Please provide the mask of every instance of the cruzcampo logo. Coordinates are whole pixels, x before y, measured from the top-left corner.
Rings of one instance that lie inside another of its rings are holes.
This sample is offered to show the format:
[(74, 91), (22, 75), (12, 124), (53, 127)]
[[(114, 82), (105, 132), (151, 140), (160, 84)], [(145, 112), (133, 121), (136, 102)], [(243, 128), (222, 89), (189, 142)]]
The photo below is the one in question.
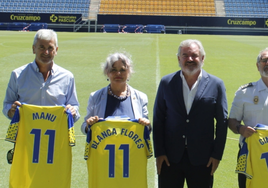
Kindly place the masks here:
[(265, 23), (265, 24), (268, 28), (268, 18)]
[(52, 22), (56, 22), (58, 18), (57, 19), (57, 15), (56, 17), (53, 13), (50, 17), (50, 19)]

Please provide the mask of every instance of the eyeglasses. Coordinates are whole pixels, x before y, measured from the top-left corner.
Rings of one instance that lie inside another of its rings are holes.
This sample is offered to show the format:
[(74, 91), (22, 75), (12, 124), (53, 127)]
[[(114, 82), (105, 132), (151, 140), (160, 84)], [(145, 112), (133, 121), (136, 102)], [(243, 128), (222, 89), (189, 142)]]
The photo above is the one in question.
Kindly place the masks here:
[(265, 63), (267, 63), (268, 59), (268, 58), (264, 58), (266, 59), (261, 59), (260, 62)]

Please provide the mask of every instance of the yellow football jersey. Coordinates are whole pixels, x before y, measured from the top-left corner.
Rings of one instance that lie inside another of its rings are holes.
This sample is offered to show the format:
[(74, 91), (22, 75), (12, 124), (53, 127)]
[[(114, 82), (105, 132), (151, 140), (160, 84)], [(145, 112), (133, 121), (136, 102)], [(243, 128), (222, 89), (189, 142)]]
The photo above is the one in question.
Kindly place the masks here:
[(65, 113), (63, 106), (39, 106), (24, 104), (20, 107), (18, 107), (12, 120), (6, 136), (6, 140), (15, 143), (14, 155), (10, 173), (9, 188), (66, 188), (70, 187), (71, 181), (72, 152), (70, 146), (75, 146), (74, 129), (73, 124), (74, 126), (73, 118), (69, 110)]
[(103, 120), (105, 121), (100, 121), (92, 126), (88, 131), (85, 152), (85, 159), (87, 159), (88, 177), (88, 187), (91, 188), (138, 188), (147, 188), (147, 158), (152, 157), (152, 148), (149, 135), (149, 132), (147, 128), (136, 121), (122, 120)]
[(241, 173), (246, 175), (247, 176), (246, 185), (247, 188), (267, 188), (268, 182), (268, 126), (262, 125), (263, 124), (258, 124), (255, 128), (257, 132), (258, 133), (255, 133), (251, 136), (245, 139), (244, 139), (242, 148), (240, 151), (237, 165), (236, 170), (237, 173)]

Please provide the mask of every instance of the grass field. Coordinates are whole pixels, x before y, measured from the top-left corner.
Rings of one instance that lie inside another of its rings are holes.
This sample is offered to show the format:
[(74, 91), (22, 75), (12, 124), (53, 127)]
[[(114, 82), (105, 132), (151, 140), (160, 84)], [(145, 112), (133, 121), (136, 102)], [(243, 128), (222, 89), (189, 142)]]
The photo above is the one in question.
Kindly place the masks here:
[[(203, 68), (208, 72), (221, 78), (225, 83), (228, 100), (228, 107), (230, 109), (234, 94), (238, 87), (249, 82), (256, 81), (260, 77), (255, 64), (258, 52), (268, 46), (268, 38), (265, 36), (250, 36), (196, 35), (149, 34), (124, 34), (92, 33), (72, 33), (58, 32), (59, 46), (59, 50), (55, 60), (57, 64), (71, 71), (75, 77), (80, 109), (81, 118), (75, 125), (77, 143), (73, 150), (72, 188), (87, 188), (87, 171), (85, 162), (83, 158), (85, 138), (79, 130), (86, 112), (87, 101), (90, 93), (107, 85), (108, 83), (102, 73), (100, 65), (106, 58), (109, 53), (117, 51), (126, 51), (130, 53), (134, 62), (134, 68), (135, 72), (128, 83), (135, 88), (146, 93), (149, 99), (149, 116), (152, 121), (152, 112), (155, 96), (159, 81), (163, 75), (179, 70), (176, 54), (178, 46), (182, 40), (190, 38), (202, 41), (206, 52), (206, 56), (205, 63)], [(34, 33), (29, 32), (0, 31), (0, 62), (1, 66), (0, 75), (0, 102), (4, 100), (5, 92), (11, 71), (16, 68), (30, 62), (35, 58), (32, 52), (32, 44)], [(215, 174), (214, 183), (214, 188), (237, 188), (237, 176), (234, 172), (236, 164), (236, 158), (238, 147), (238, 136), (229, 131), (224, 155), (219, 167)], [(0, 115), (0, 141), (1, 145), (0, 154), (0, 188), (8, 188), (10, 164), (9, 166), (6, 161), (6, 153), (12, 146), (12, 144), (4, 141), (6, 131), (10, 121), (5, 118), (4, 115)], [(153, 188), (157, 187), (156, 181), (155, 158), (150, 158), (148, 165), (148, 187)], [(0, 109), (2, 112), (2, 105), (0, 105)]]

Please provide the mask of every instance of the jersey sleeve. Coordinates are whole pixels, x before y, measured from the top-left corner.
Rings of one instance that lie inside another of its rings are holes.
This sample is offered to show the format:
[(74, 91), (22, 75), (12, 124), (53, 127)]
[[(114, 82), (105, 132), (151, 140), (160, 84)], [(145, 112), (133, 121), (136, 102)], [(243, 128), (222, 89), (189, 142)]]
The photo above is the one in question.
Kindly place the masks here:
[(146, 147), (146, 154), (148, 159), (152, 157), (153, 153), (152, 146), (150, 138), (149, 130), (148, 130), (147, 126), (144, 126), (144, 139)]
[(87, 133), (85, 148), (84, 157), (85, 161), (86, 160), (88, 159), (90, 146), (91, 144), (90, 145), (91, 141), (91, 136), (92, 132), (90, 128), (90, 126)]
[(237, 162), (236, 171), (234, 172), (239, 173), (246, 175), (247, 177), (247, 178), (251, 179), (252, 177), (251, 171), (252, 172), (250, 163), (248, 162), (251, 162), (247, 160), (249, 156), (248, 146), (247, 145), (246, 138), (244, 138), (243, 142), (243, 146), (240, 151), (239, 154), (238, 160)]
[(74, 124), (74, 120), (72, 115), (69, 109), (66, 111), (66, 113), (68, 117), (67, 116), (68, 122), (68, 128), (69, 144), (71, 146), (75, 146), (75, 137)]
[(11, 142), (15, 143), (16, 141), (16, 139), (18, 131), (19, 119), (20, 121), (19, 107), (17, 107), (14, 115), (8, 128), (8, 129), (5, 140)]

